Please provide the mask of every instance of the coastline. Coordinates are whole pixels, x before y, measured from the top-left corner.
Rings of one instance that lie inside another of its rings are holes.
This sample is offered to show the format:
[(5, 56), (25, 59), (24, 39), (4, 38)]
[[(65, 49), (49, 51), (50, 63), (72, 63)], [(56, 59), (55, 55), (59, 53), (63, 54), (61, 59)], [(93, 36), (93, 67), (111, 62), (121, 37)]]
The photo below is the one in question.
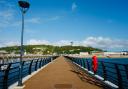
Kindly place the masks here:
[[(102, 55), (96, 55), (98, 58), (128, 58), (128, 55), (108, 55), (110, 56)], [(68, 55), (61, 55), (64, 56), (69, 56), (73, 57), (86, 58), (91, 58), (95, 55), (84, 55), (75, 54), (72, 54)], [(5, 59), (18, 58), (20, 58), (20, 55), (0, 55), (0, 60)], [(34, 58), (39, 57), (42, 58), (40, 57), (54, 56), (59, 56), (57, 55), (34, 55), (30, 54), (32, 55), (24, 55), (23, 58)]]
[[(100, 55), (96, 55), (98, 58), (128, 58), (128, 55), (112, 55), (108, 56)], [(95, 55), (78, 55), (80, 56), (76, 55), (78, 56), (75, 55), (71, 55), (74, 57), (87, 58), (91, 58)]]

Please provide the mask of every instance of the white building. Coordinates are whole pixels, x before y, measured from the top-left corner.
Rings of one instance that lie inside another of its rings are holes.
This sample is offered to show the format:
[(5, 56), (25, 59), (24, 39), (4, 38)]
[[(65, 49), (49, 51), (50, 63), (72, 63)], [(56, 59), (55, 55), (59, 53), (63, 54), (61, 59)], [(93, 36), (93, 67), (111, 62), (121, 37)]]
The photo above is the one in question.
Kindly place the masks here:
[(104, 52), (104, 56), (114, 56), (119, 55), (117, 56), (122, 55), (122, 52)]
[(80, 52), (80, 56), (86, 56), (90, 54), (87, 52)]

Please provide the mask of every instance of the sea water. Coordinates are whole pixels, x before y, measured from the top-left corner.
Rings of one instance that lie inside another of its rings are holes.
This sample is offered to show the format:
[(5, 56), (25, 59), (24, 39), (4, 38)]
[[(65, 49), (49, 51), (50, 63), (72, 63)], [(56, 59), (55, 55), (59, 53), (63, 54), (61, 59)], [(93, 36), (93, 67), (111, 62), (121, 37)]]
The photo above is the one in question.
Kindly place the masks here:
[[(119, 70), (122, 70), (120, 72), (122, 77), (122, 81), (126, 81), (122, 83), (124, 84), (123, 85), (124, 89), (128, 89), (128, 76), (127, 78), (128, 74), (127, 76), (128, 70), (125, 69), (124, 65), (128, 65), (128, 58), (98, 58), (98, 62), (99, 60), (98, 64), (98, 68), (97, 75), (100, 75), (101, 77), (105, 76), (103, 74), (103, 69), (101, 63), (101, 61), (103, 61), (105, 66), (108, 66), (106, 67), (107, 73), (106, 71), (108, 78), (107, 76), (107, 80), (117, 85), (118, 85), (118, 79), (117, 72), (115, 66), (115, 64), (117, 64), (119, 68)], [(92, 59), (90, 58), (85, 59), (89, 61), (89, 64), (92, 72), (92, 64), (91, 63)]]

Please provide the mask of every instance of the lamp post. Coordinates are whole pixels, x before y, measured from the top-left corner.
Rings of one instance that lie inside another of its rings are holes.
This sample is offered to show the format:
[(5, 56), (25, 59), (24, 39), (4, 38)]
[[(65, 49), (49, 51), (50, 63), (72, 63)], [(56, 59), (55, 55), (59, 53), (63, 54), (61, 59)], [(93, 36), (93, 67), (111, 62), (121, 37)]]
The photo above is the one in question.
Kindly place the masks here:
[(22, 64), (23, 55), (24, 51), (23, 46), (23, 41), (24, 27), (24, 15), (27, 11), (29, 9), (30, 5), (27, 1), (19, 0), (18, 2), (20, 9), (22, 13), (22, 25), (21, 36), (21, 40), (20, 53), (20, 62), (19, 71), (19, 75), (18, 86), (22, 86), (23, 85), (22, 82), (22, 67), (23, 69)]

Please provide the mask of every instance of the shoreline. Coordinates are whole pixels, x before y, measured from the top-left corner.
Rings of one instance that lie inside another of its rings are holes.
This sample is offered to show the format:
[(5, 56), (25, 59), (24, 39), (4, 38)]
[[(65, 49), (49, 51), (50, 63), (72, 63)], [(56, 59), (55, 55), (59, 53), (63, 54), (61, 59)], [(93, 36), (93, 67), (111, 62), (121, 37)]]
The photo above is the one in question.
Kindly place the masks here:
[[(98, 59), (99, 58), (128, 58), (128, 55), (108, 55), (110, 56), (102, 55), (96, 55)], [(60, 56), (58, 55), (24, 55), (23, 58), (34, 58), (39, 57), (39, 58), (51, 56)], [(19, 58), (20, 58), (20, 55), (3, 55), (5, 56), (0, 55), (0, 60), (5, 59)], [(71, 54), (69, 55), (61, 55), (64, 56), (69, 56), (73, 57), (86, 58), (91, 58), (95, 55), (81, 55)]]
[[(98, 59), (99, 58), (128, 58), (128, 55), (114, 55), (108, 56), (100, 55), (96, 55)], [(74, 55), (73, 57), (88, 58), (91, 58), (95, 55), (78, 55), (80, 56), (76, 55), (78, 56)]]

